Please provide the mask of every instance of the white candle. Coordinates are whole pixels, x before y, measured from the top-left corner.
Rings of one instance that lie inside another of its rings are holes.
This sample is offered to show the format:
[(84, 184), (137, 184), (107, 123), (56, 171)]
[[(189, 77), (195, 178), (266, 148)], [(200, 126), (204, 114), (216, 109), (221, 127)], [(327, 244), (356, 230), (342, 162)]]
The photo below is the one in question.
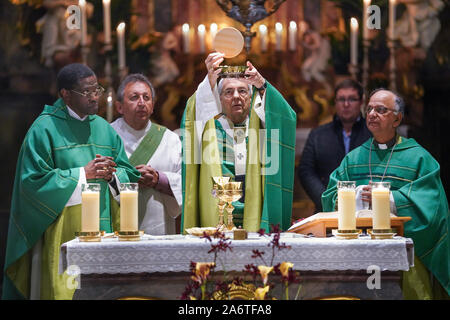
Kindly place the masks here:
[(182, 27), (183, 47), (183, 52), (185, 53), (189, 53), (190, 50), (189, 45), (189, 28), (190, 30), (189, 24), (185, 23)]
[(198, 27), (198, 33), (199, 47), (199, 51), (200, 53), (204, 53), (205, 51), (205, 30), (206, 30), (204, 25), (202, 24), (201, 23)]
[(394, 40), (395, 36), (395, 24), (396, 4), (396, 0), (389, 0), (389, 38), (390, 40)]
[(275, 25), (276, 39), (276, 45), (275, 47), (276, 51), (281, 51), (282, 41), (282, 35), (283, 27), (281, 23), (277, 22)]
[(79, 0), (79, 4), (81, 11), (81, 44), (82, 46), (86, 46), (87, 42), (87, 27), (86, 8), (86, 1), (84, 0)]
[(357, 65), (358, 61), (358, 23), (357, 19), (352, 17), (351, 20), (350, 26), (351, 30), (350, 45), (350, 63), (355, 66)]
[(111, 21), (110, 4), (110, 0), (103, 0), (103, 8), (104, 28), (104, 43), (106, 44), (110, 44), (111, 40)]
[(349, 188), (338, 188), (338, 230), (356, 230), (356, 220), (355, 211), (356, 207), (355, 198), (355, 189)]
[(374, 230), (379, 229), (391, 229), (390, 218), (390, 192), (388, 188), (378, 186), (373, 188), (372, 189), (372, 208), (373, 228)]
[(113, 99), (111, 93), (109, 93), (107, 97), (107, 102), (106, 117), (108, 122), (111, 123), (113, 119)]
[(266, 52), (267, 50), (267, 29), (266, 25), (262, 24), (259, 26), (260, 38), (260, 46), (261, 52)]
[(210, 26), (210, 32), (211, 44), (214, 39), (217, 33), (218, 27), (216, 23), (212, 23)]
[(363, 38), (364, 40), (368, 40), (368, 32), (369, 30), (367, 25), (368, 19), (368, 15), (367, 11), (369, 6), (370, 6), (371, 0), (363, 0), (363, 15), (362, 19), (363, 23)]
[(138, 191), (127, 190), (120, 192), (120, 231), (138, 231)]
[(290, 21), (289, 28), (289, 50), (294, 51), (296, 50), (297, 29), (297, 25), (295, 21)]
[(99, 202), (100, 195), (98, 191), (83, 191), (81, 196), (82, 198), (82, 205), (81, 228), (81, 232), (99, 232), (99, 222), (100, 218), (99, 214), (100, 206), (100, 200)]
[(117, 26), (117, 35), (118, 55), (118, 64), (119, 70), (120, 70), (124, 69), (126, 65), (125, 50), (125, 24), (126, 23), (122, 22)]

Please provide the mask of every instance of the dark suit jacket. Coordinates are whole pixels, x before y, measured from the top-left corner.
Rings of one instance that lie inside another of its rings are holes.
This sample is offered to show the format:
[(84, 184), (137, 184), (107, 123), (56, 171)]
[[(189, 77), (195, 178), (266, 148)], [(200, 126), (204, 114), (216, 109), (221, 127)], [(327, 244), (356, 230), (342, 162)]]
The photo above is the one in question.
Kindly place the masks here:
[[(342, 133), (343, 128), (340, 119), (335, 115), (332, 122), (319, 126), (311, 131), (306, 142), (302, 155), (298, 171), (299, 178), (306, 192), (314, 203), (318, 212), (322, 211), (321, 198), (322, 193), (326, 190), (331, 172), (335, 170), (340, 164), (345, 155), (345, 148)], [(350, 140), (350, 151), (359, 146), (372, 136), (366, 126), (365, 119), (361, 116), (357, 122), (353, 125)]]

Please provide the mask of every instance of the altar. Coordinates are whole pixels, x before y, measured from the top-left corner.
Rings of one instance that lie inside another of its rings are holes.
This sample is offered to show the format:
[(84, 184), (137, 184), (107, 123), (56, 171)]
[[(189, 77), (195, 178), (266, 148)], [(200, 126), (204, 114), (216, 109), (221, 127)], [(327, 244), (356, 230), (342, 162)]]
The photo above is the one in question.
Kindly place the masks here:
[[(211, 243), (205, 239), (189, 235), (157, 236), (143, 235), (141, 241), (119, 241), (115, 237), (103, 238), (101, 242), (80, 242), (77, 238), (62, 245), (60, 259), (60, 273), (67, 269), (78, 272), (78, 286), (73, 299), (117, 299), (127, 297), (144, 297), (154, 299), (179, 299), (190, 277), (190, 262), (209, 262), (214, 260), (213, 254), (207, 253), (218, 240), (212, 239)], [(286, 261), (294, 264), (293, 269), (299, 271), (302, 287), (297, 299), (313, 299), (328, 296), (344, 295), (362, 299), (402, 299), (400, 283), (401, 271), (407, 271), (414, 263), (414, 247), (411, 239), (400, 237), (387, 240), (373, 240), (367, 236), (361, 236), (357, 239), (349, 240), (339, 240), (333, 237), (325, 238), (308, 237), (300, 234), (282, 233), (279, 242), (291, 247), (275, 252), (273, 265)], [(269, 238), (250, 233), (248, 240), (231, 240), (232, 251), (221, 252), (217, 261), (216, 274), (220, 274), (222, 270), (226, 270), (228, 274), (246, 276), (243, 272), (245, 265), (251, 264), (260, 265), (263, 261), (253, 258), (253, 250), (265, 251), (265, 261), (269, 261), (273, 250), (268, 248)], [(375, 270), (379, 272), (380, 279), (379, 288), (370, 288), (369, 281)], [(294, 291), (289, 297), (297, 296)], [(281, 290), (275, 286), (274, 290)]]

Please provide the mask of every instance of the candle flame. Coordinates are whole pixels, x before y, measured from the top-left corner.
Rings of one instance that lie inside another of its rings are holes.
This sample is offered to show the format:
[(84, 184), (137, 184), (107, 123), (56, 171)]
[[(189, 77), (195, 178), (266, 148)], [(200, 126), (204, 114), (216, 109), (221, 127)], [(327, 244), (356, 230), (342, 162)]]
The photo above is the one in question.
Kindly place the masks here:
[(352, 17), (351, 20), (351, 26), (353, 29), (357, 29), (358, 27), (358, 20), (356, 18)]
[(267, 32), (267, 28), (266, 25), (262, 24), (259, 26), (259, 30), (261, 33), (265, 33)]
[(297, 25), (295, 21), (290, 21), (289, 28), (294, 29), (298, 28), (297, 27)]
[(182, 30), (184, 33), (190, 32), (189, 31), (189, 24), (185, 23), (184, 25), (183, 23)]
[(105, 4), (109, 4), (110, 2), (110, 0), (103, 0), (104, 5)]
[(201, 23), (198, 27), (198, 32), (203, 33), (205, 32), (205, 26), (202, 24)]
[(282, 31), (283, 27), (281, 23), (279, 22), (278, 21), (275, 25), (276, 32), (277, 31)]
[(117, 26), (117, 31), (119, 32), (123, 32), (123, 31), (125, 28), (125, 24), (126, 23), (122, 22)]
[(216, 32), (218, 28), (217, 24), (216, 23), (212, 23), (210, 26), (210, 31), (212, 32)]
[(79, 6), (80, 6), (84, 7), (86, 3), (86, 1), (84, 0), (79, 0)]

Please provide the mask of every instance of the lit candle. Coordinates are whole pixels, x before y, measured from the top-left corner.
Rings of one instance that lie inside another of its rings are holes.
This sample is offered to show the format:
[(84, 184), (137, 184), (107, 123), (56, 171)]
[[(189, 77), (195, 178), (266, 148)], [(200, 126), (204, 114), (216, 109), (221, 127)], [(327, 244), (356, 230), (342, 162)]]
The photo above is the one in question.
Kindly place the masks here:
[(390, 216), (390, 191), (388, 186), (382, 183), (372, 185), (372, 210), (373, 228), (374, 230), (387, 229), (391, 229)]
[(290, 21), (289, 28), (289, 50), (294, 51), (296, 50), (297, 29), (297, 25), (295, 21)]
[(81, 44), (82, 46), (86, 46), (87, 42), (87, 29), (86, 10), (86, 1), (84, 0), (79, 0), (79, 6), (81, 10)]
[(350, 46), (350, 63), (355, 66), (357, 65), (358, 59), (358, 23), (357, 19), (352, 17), (350, 25), (351, 29)]
[(111, 23), (110, 4), (110, 0), (103, 0), (103, 8), (104, 28), (104, 43), (106, 44), (110, 44), (111, 40)]
[(216, 34), (217, 34), (218, 27), (216, 23), (212, 23), (210, 26), (210, 32), (211, 44), (214, 39)]
[(348, 182), (338, 182), (341, 183), (348, 184), (340, 188), (338, 185), (338, 230), (356, 230), (356, 218), (355, 211), (356, 213), (355, 191), (355, 187), (350, 187), (350, 183), (349, 185)]
[(276, 47), (275, 45), (276, 51), (281, 51), (282, 34), (283, 28), (282, 24), (278, 22), (275, 24), (276, 40)]
[(120, 231), (138, 231), (138, 191), (130, 190), (120, 191)]
[(189, 24), (185, 23), (182, 27), (183, 41), (183, 52), (185, 53), (189, 53), (190, 50), (189, 45)]
[(260, 44), (261, 52), (266, 52), (267, 50), (267, 29), (266, 25), (262, 24), (259, 26), (260, 38)]
[(363, 38), (364, 40), (368, 40), (368, 32), (369, 30), (367, 25), (368, 19), (368, 12), (367, 12), (369, 5), (370, 7), (371, 0), (363, 0)]
[(107, 102), (106, 117), (108, 122), (111, 123), (113, 119), (113, 98), (111, 92), (109, 92), (107, 98)]
[(122, 22), (117, 26), (117, 34), (118, 54), (118, 64), (119, 70), (120, 70), (124, 69), (126, 65), (125, 50), (125, 24), (126, 23)]
[(81, 226), (81, 232), (99, 232), (99, 223), (100, 217), (99, 213), (100, 207), (100, 201), (99, 184), (98, 189), (92, 188), (90, 189), (86, 186), (91, 186), (95, 184), (87, 184), (82, 186), (82, 190), (81, 199), (82, 203)]
[(200, 53), (204, 53), (205, 51), (205, 26), (202, 24), (201, 23), (198, 27), (198, 33), (199, 47), (199, 51)]
[(395, 36), (395, 23), (396, 5), (396, 1), (394, 0), (389, 0), (389, 39), (394, 40)]

